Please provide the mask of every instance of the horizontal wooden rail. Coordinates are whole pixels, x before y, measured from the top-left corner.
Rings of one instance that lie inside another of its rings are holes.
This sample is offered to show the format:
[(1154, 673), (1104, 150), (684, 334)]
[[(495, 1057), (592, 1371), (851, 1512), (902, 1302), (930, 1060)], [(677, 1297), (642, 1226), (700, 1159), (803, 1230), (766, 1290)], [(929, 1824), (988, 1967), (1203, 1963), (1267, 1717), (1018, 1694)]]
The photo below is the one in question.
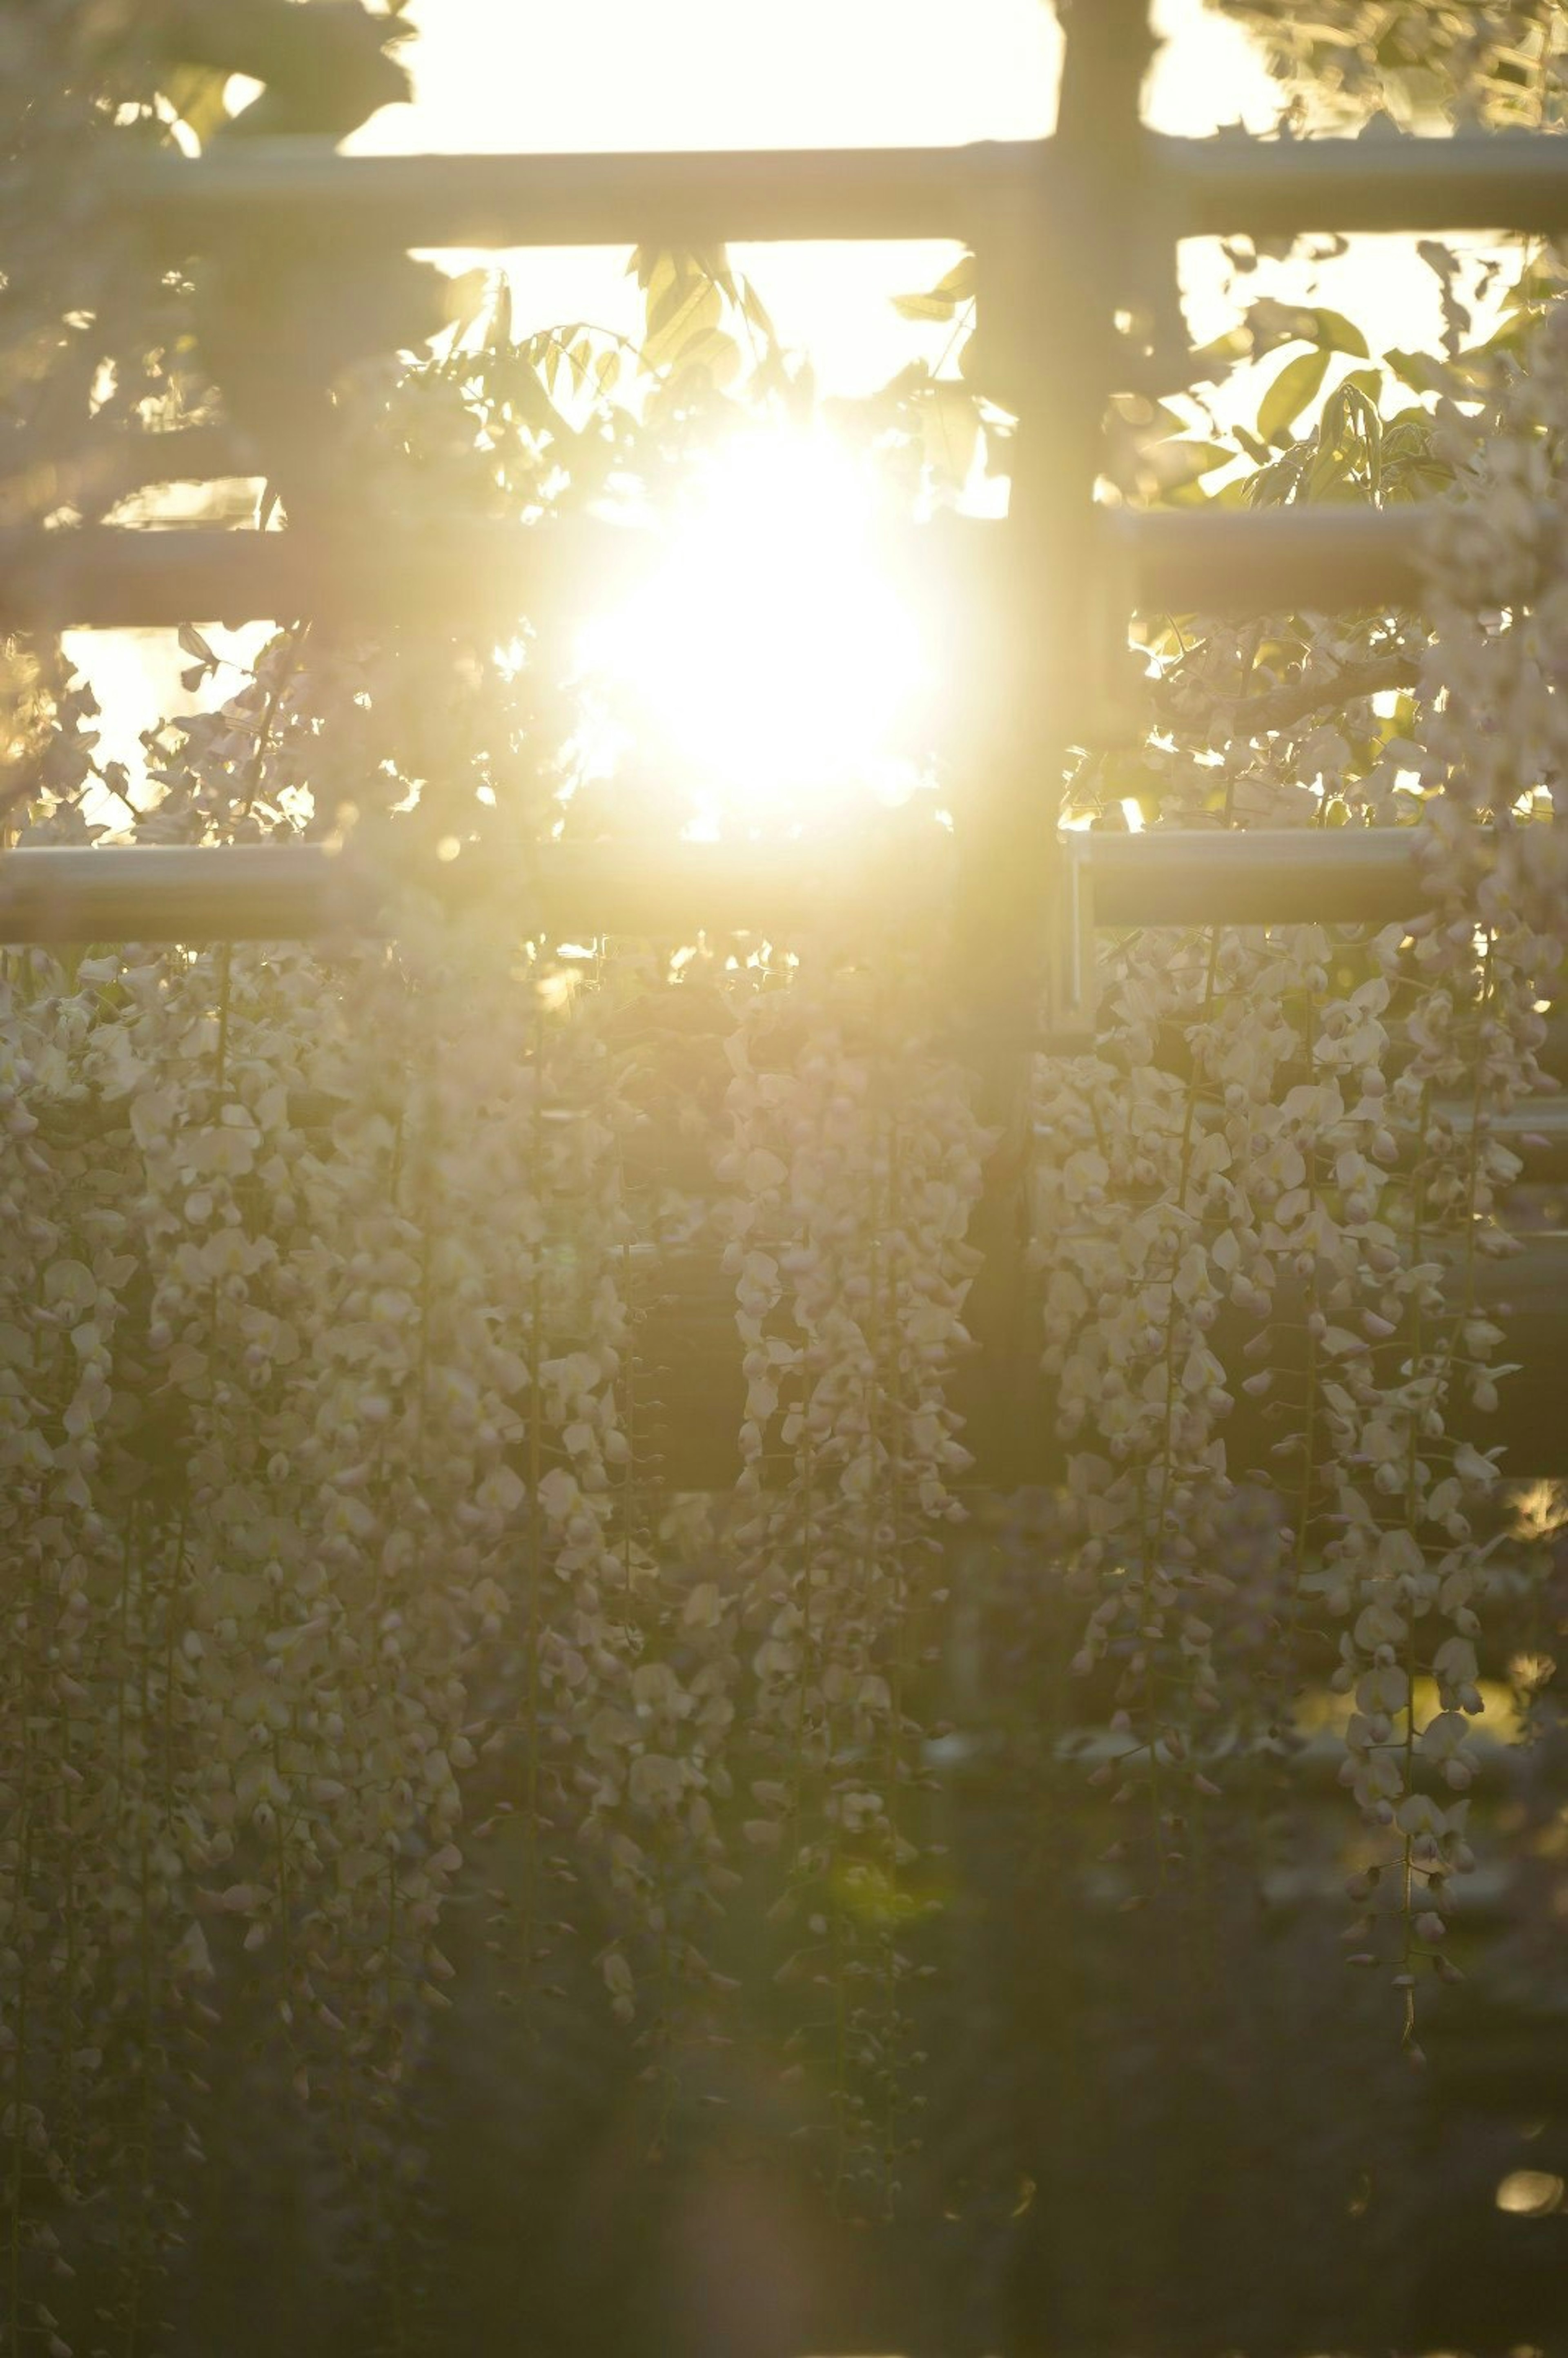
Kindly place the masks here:
[(633, 586), (659, 553), (653, 534), (579, 518), (564, 526), (481, 525), (456, 528), (345, 523), (330, 535), (200, 526), (149, 529), (107, 526), (0, 535), (0, 629), (174, 627), (184, 622), (233, 623), (311, 618), (369, 630), (403, 619), (422, 624), (484, 624), (508, 636), (524, 613), (607, 603)]
[[(825, 149), (688, 153), (341, 157), (321, 139), (245, 141), (191, 160), (161, 152), (114, 155), (77, 201), (135, 212), (157, 233), (187, 247), (276, 229), (430, 248), (836, 240), (983, 239), (989, 224), (1015, 219), (1020, 203), (1069, 203), (1073, 170), (1050, 140), (932, 148)], [(1167, 234), (1560, 230), (1568, 227), (1568, 141), (1523, 131), (1423, 139), (1187, 140), (1149, 135), (1127, 161), (1127, 178)]]
[[(489, 627), (508, 636), (522, 615), (600, 609), (645, 578), (661, 553), (654, 532), (582, 517), (542, 525), (404, 526), (344, 520), (331, 535), (200, 526), (151, 529), (103, 526), (0, 534), (0, 630), (146, 627), (312, 617), (369, 630), (397, 621)], [(1108, 511), (1103, 519), (1106, 614), (1385, 610), (1418, 604), (1434, 503), (1391, 509), (1305, 508), (1251, 514)], [(994, 524), (949, 517), (882, 535), (886, 565), (912, 606), (946, 626), (988, 592), (1006, 596), (1011, 555), (1006, 530)]]
[(1437, 233), (1447, 231), (1546, 233), (1568, 229), (1568, 139), (1531, 130), (1422, 136), (1264, 140), (1230, 134), (1206, 140), (1156, 139), (1150, 178), (1179, 234), (1291, 235), (1301, 232)]
[[(666, 937), (697, 930), (762, 932), (806, 928), (828, 912), (940, 906), (957, 865), (939, 840), (923, 861), (840, 842), (825, 846), (772, 843), (623, 848), (611, 844), (552, 845), (519, 858), (510, 882), (490, 846), (478, 857), (399, 862), (395, 880), (427, 888), (456, 910), (479, 896), (514, 890), (520, 932), (546, 931), (558, 942), (620, 934)], [(42, 847), (0, 854), (0, 942), (23, 943), (306, 938), (344, 928), (375, 928), (389, 897), (389, 871), (319, 844), (232, 847)], [(1382, 925), (1416, 915), (1427, 902), (1414, 829), (1066, 835), (1068, 856), (1089, 871), (1095, 923), (1109, 927), (1281, 923)]]
[(156, 234), (194, 247), (241, 233), (308, 231), (313, 240), (343, 237), (429, 249), (601, 245), (713, 245), (728, 242), (961, 239), (1041, 176), (1047, 150), (1044, 143), (987, 143), (943, 148), (903, 148), (342, 157), (324, 139), (239, 141), (195, 160), (160, 152), (106, 157), (103, 179), (81, 196), (137, 212)]
[(1168, 925), (1249, 925), (1309, 922), (1340, 925), (1385, 925), (1416, 914), (1426, 903), (1416, 832), (1403, 828), (1152, 832), (1128, 835), (1069, 834), (1064, 838), (1071, 857), (1086, 864), (1091, 882), (1094, 921), (1112, 928)]
[(1433, 501), (1382, 509), (1337, 505), (1247, 512), (1114, 513), (1106, 517), (1108, 535), (1119, 552), (1128, 610), (1153, 613), (1202, 611), (1235, 615), (1420, 607), (1431, 569), (1423, 560), (1442, 504)]

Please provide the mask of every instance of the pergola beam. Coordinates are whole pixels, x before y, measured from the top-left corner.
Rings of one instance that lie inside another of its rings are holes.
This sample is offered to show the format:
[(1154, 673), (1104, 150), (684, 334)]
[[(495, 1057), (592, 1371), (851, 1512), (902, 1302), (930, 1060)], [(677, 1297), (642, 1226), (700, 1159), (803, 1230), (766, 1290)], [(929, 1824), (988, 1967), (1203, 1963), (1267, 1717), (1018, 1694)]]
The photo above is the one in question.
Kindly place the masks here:
[[(157, 237), (188, 249), (275, 231), (436, 249), (831, 240), (982, 239), (988, 225), (1052, 194), (1070, 178), (1053, 140), (985, 143), (952, 147), (672, 153), (341, 157), (314, 139), (237, 142), (196, 159), (151, 151), (111, 158), (82, 200), (137, 215)], [(1287, 235), (1301, 232), (1559, 231), (1568, 227), (1568, 143), (1528, 131), (1433, 138), (1181, 139), (1147, 133), (1125, 158), (1126, 174), (1168, 233)]]
[[(399, 621), (485, 624), (508, 636), (524, 615), (602, 606), (628, 590), (657, 560), (660, 544), (652, 531), (579, 518), (546, 525), (344, 528), (331, 535), (196, 526), (157, 530), (110, 526), (0, 535), (0, 629), (174, 627), (186, 621), (231, 622), (315, 617), (367, 631)], [(1271, 513), (1108, 511), (1101, 521), (1107, 589), (1117, 609), (1158, 613), (1384, 610), (1420, 605), (1424, 581), (1422, 553), (1436, 503), (1399, 509), (1289, 508)], [(996, 525), (949, 518), (886, 534), (886, 566), (915, 607), (951, 618), (992, 584), (1006, 593), (1007, 542)]]
[(1106, 532), (1129, 610), (1150, 613), (1200, 611), (1233, 615), (1419, 608), (1425, 602), (1435, 568), (1426, 554), (1444, 511), (1439, 502), (1385, 508), (1329, 505), (1242, 511), (1113, 512), (1106, 517)]
[[(694, 931), (780, 933), (808, 927), (828, 914), (914, 901), (939, 907), (952, 889), (955, 860), (889, 861), (870, 849), (860, 862), (846, 845), (675, 846), (662, 850), (559, 843), (519, 856), (510, 878), (490, 845), (471, 858), (401, 860), (394, 870), (317, 843), (233, 847), (41, 847), (0, 854), (0, 943), (300, 939), (384, 925), (390, 893), (399, 883), (419, 885), (457, 911), (474, 898), (514, 890), (520, 932), (546, 931), (557, 943), (620, 935), (683, 938)], [(1415, 916), (1428, 903), (1414, 828), (1066, 835), (1067, 856), (1088, 871), (1094, 922), (1106, 927), (1304, 923), (1383, 925)]]
[(1452, 231), (1545, 233), (1568, 229), (1568, 140), (1523, 130), (1448, 135), (1295, 139), (1225, 135), (1199, 141), (1150, 136), (1155, 192), (1166, 202), (1179, 235), (1245, 233), (1260, 237), (1289, 236), (1305, 232), (1437, 233)]
[(1090, 878), (1094, 922), (1108, 927), (1310, 923), (1383, 925), (1414, 916), (1429, 903), (1420, 852), (1425, 839), (1413, 828), (1314, 828), (1232, 831), (1154, 830), (1135, 834), (1071, 834), (1065, 838), (1072, 856), (1083, 861)]
[(986, 143), (963, 147), (342, 157), (321, 140), (235, 141), (198, 159), (155, 152), (105, 160), (103, 200), (135, 213), (158, 240), (195, 249), (235, 236), (308, 231), (314, 240), (352, 239), (423, 249), (719, 244), (722, 243), (961, 238), (1043, 170), (1045, 143)]

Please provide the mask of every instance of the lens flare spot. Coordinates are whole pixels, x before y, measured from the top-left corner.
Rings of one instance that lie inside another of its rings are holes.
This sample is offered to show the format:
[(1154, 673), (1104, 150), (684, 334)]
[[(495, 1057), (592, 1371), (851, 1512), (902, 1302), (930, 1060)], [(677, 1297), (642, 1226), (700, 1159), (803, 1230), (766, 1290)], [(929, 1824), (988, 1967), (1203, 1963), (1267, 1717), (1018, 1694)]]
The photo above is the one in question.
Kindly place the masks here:
[(1555, 2174), (1535, 2170), (1516, 2170), (1505, 2176), (1497, 2188), (1495, 2198), (1496, 2207), (1504, 2212), (1523, 2216), (1547, 2216), (1562, 2207), (1565, 2190), (1563, 2180)]

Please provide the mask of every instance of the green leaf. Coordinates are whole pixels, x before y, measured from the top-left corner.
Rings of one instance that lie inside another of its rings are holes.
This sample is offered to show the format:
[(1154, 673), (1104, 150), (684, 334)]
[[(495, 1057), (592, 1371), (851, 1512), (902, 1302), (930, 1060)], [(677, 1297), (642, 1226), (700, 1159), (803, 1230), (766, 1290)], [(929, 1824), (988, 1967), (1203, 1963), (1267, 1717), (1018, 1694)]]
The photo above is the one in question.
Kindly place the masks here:
[(641, 290), (647, 294), (655, 283), (664, 284), (672, 276), (686, 280), (695, 276), (708, 278), (728, 287), (731, 282), (726, 247), (719, 245), (673, 249), (650, 246), (634, 247), (627, 266), (626, 275), (634, 276)]
[[(451, 275), (442, 291), (442, 308), (445, 323), (454, 330), (454, 342), (459, 342), (485, 310), (492, 298), (492, 274), (482, 266)], [(492, 342), (504, 341), (487, 330), (487, 341)]]
[(1244, 325), (1228, 331), (1193, 352), (1188, 358), (1188, 372), (1195, 382), (1215, 381), (1226, 375), (1236, 366), (1254, 354), (1253, 339)]
[(724, 305), (719, 289), (709, 278), (677, 275), (665, 284), (655, 279), (649, 291), (643, 352), (644, 362), (657, 371), (673, 365), (682, 359), (686, 345), (719, 327)]
[[(530, 368), (520, 369), (511, 390), (514, 406), (526, 427), (536, 436), (547, 436), (558, 449), (568, 449), (576, 446), (579, 438), (555, 407), (539, 376)], [(558, 366), (558, 346), (552, 345), (552, 353)]]
[(975, 292), (976, 266), (974, 254), (967, 253), (931, 291), (892, 297), (894, 308), (906, 319), (945, 322), (952, 319), (961, 305), (971, 299)]
[(1287, 363), (1263, 395), (1255, 421), (1259, 437), (1273, 446), (1288, 441), (1292, 423), (1317, 395), (1326, 375), (1330, 352), (1320, 347), (1300, 355)]
[(921, 409), (925, 460), (937, 479), (961, 490), (971, 471), (979, 429), (979, 416), (975, 396), (965, 386), (945, 380), (933, 384)]
[(1341, 313), (1330, 309), (1319, 308), (1312, 310), (1309, 316), (1314, 324), (1315, 331), (1310, 339), (1320, 348), (1362, 358), (1369, 358), (1369, 349), (1364, 333)]
[(1247, 349), (1255, 359), (1286, 342), (1300, 341), (1362, 359), (1370, 356), (1364, 333), (1344, 314), (1327, 308), (1290, 304), (1268, 296), (1247, 307), (1244, 328), (1219, 341), (1221, 345), (1231, 343), (1238, 333), (1245, 338)]
[(777, 333), (771, 314), (750, 279), (741, 281), (741, 305), (745, 319), (771, 344), (777, 342)]
[(1355, 497), (1351, 483), (1353, 455), (1343, 438), (1332, 439), (1325, 438), (1314, 460), (1306, 481), (1305, 496), (1309, 501), (1330, 501), (1336, 495)]
[(1242, 476), (1233, 478), (1206, 493), (1196, 484), (1172, 495), (1173, 505), (1190, 505), (1201, 501), (1207, 504), (1228, 510), (1238, 510), (1249, 505), (1249, 478)]
[(934, 291), (921, 294), (900, 295), (892, 297), (893, 307), (900, 316), (908, 320), (945, 322), (951, 320), (958, 307), (957, 301)]
[(1231, 462), (1237, 455), (1232, 448), (1214, 442), (1184, 438), (1156, 442), (1140, 455), (1138, 470), (1141, 482), (1152, 495), (1166, 495)]
[(734, 339), (721, 328), (709, 326), (687, 338), (672, 365), (673, 370), (679, 374), (699, 368), (706, 371), (715, 384), (723, 385), (732, 381), (739, 372), (741, 362), (740, 349)]
[(741, 300), (739, 287), (730, 264), (727, 246), (692, 248), (687, 257), (689, 266), (709, 279), (730, 304), (739, 307)]
[(1248, 506), (1257, 508), (1288, 504), (1299, 491), (1312, 452), (1312, 444), (1293, 441), (1240, 484)]
[(1187, 422), (1178, 411), (1165, 404), (1152, 401), (1142, 395), (1119, 394), (1112, 397), (1110, 407), (1119, 420), (1135, 429), (1141, 443), (1183, 433)]
[(1391, 349), (1383, 355), (1385, 365), (1398, 380), (1414, 391), (1423, 393), (1441, 393), (1451, 388), (1452, 379), (1447, 364), (1438, 355)]
[(933, 381), (930, 367), (925, 360), (914, 360), (900, 370), (881, 388), (877, 398), (883, 403), (894, 403), (918, 397)]
[(173, 114), (188, 126), (203, 147), (229, 119), (225, 95), (229, 75), (205, 66), (180, 65), (166, 70), (161, 79), (163, 93)]

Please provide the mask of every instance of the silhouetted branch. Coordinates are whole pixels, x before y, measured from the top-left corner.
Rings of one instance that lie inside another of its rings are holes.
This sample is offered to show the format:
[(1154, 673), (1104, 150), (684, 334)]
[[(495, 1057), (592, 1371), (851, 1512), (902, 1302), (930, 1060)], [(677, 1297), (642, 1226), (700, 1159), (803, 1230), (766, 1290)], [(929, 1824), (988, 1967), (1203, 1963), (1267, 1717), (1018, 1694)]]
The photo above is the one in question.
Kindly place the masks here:
[(1185, 731), (1200, 725), (1212, 736), (1219, 732), (1233, 740), (1289, 729), (1303, 720), (1383, 691), (1416, 686), (1421, 678), (1422, 658), (1416, 654), (1399, 650), (1346, 665), (1332, 674), (1319, 673), (1255, 695), (1235, 698), (1215, 694), (1210, 699), (1207, 711), (1198, 722), (1190, 710), (1183, 710), (1176, 723)]

